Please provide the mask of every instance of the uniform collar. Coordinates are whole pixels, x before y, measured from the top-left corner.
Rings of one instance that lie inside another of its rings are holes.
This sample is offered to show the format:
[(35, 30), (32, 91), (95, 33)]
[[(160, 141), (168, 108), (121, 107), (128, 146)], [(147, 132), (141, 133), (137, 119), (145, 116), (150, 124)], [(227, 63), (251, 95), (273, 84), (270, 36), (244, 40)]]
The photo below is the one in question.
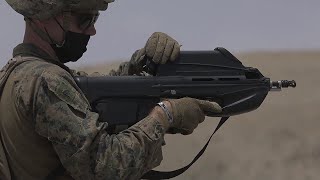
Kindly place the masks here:
[(28, 56), (32, 56), (36, 57), (50, 61), (55, 61), (55, 63), (59, 62), (60, 63), (59, 59), (57, 57), (53, 58), (47, 53), (43, 50), (33, 44), (29, 43), (23, 43), (16, 46), (13, 51), (13, 57), (18, 56), (23, 56), (21, 57)]
[(20, 56), (24, 57), (29, 56), (37, 57), (38, 58), (42, 59), (50, 63), (55, 64), (59, 66), (64, 69), (70, 73), (71, 72), (69, 68), (62, 63), (61, 63), (57, 57), (53, 58), (47, 53), (45, 51), (38, 47), (33, 44), (29, 43), (21, 43), (14, 48), (13, 53), (13, 57)]

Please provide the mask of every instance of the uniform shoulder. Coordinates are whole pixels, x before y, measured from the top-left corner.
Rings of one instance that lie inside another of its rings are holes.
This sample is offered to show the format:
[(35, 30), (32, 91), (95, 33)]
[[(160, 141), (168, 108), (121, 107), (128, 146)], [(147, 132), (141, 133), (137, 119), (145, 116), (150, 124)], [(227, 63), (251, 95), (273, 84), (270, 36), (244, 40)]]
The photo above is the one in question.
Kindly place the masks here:
[(34, 71), (40, 71), (43, 73), (41, 74), (47, 73), (56, 74), (62, 76), (72, 77), (72, 76), (69, 71), (65, 70), (68, 68), (63, 68), (62, 65), (60, 66), (56, 64), (50, 62), (40, 61), (36, 61), (38, 62), (34, 62)]
[(15, 74), (19, 76), (32, 76), (36, 78), (41, 76), (42, 75), (46, 72), (50, 72), (60, 74), (66, 76), (71, 76), (69, 72), (56, 64), (37, 58), (32, 59), (32, 57), (28, 57), (28, 61), (24, 62), (16, 67), (15, 66), (14, 73)]
[[(57, 65), (51, 64), (50, 64), (43, 70), (41, 75), (40, 77), (40, 81), (39, 85), (42, 86), (39, 88), (44, 88), (48, 91), (50, 91), (51, 92), (46, 94), (49, 96), (53, 96), (56, 98), (72, 107), (73, 109), (77, 110), (82, 113), (86, 113), (86, 112), (90, 107), (89, 103), (79, 87), (77, 85), (73, 77), (68, 71)], [(54, 97), (49, 97), (52, 98)]]
[(49, 88), (50, 91), (59, 91), (63, 92), (63, 89), (68, 89), (73, 92), (80, 91), (77, 86), (74, 80), (72, 75), (64, 68), (50, 62), (47, 62), (43, 60), (34, 58), (36, 60), (31, 59), (30, 61), (25, 62), (14, 69), (13, 75), (11, 81), (17, 82), (16, 86), (21, 87), (28, 87), (28, 89), (33, 89), (37, 92), (39, 88)]

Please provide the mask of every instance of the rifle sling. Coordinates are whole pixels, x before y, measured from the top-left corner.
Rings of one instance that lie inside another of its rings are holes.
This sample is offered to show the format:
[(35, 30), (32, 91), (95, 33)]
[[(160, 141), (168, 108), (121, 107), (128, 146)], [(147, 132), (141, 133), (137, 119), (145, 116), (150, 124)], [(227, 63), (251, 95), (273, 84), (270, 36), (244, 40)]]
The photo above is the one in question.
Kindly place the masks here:
[(230, 117), (222, 117), (219, 123), (210, 137), (207, 142), (204, 146), (190, 163), (186, 166), (176, 170), (167, 172), (157, 171), (152, 170), (146, 173), (142, 178), (143, 179), (150, 179), (155, 180), (168, 179), (173, 178), (183, 173), (197, 161), (205, 151), (211, 140), (213, 136), (218, 130), (229, 118)]
[[(191, 163), (190, 163), (186, 166), (176, 170), (167, 172), (163, 171), (156, 171), (152, 170), (146, 173), (142, 178), (143, 179), (150, 179), (155, 180), (168, 179), (173, 178), (183, 173), (197, 161), (205, 151), (211, 140), (213, 136), (218, 130), (229, 118), (230, 117), (222, 117), (219, 123), (210, 137), (207, 142), (204, 146), (192, 161)], [(57, 177), (63, 175), (65, 171), (64, 167), (61, 165), (53, 171), (47, 176), (45, 180), (53, 180)]]

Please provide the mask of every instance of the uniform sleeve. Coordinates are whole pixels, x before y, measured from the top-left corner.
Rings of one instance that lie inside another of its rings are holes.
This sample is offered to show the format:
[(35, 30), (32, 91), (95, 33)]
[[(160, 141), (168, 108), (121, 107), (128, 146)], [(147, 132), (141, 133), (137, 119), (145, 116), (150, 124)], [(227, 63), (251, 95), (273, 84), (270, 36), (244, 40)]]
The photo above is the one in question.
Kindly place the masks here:
[(131, 75), (133, 74), (129, 72), (130, 68), (130, 66), (131, 66), (129, 62), (124, 62), (120, 64), (117, 70), (112, 69), (111, 71), (110, 69), (109, 75), (112, 76), (126, 76)]
[(134, 52), (129, 62), (124, 62), (120, 64), (117, 70), (111, 70), (109, 73), (110, 76), (122, 76), (135, 75), (142, 76), (146, 75), (143, 72), (143, 67), (145, 64), (145, 49), (143, 48)]
[[(122, 62), (117, 69), (111, 69), (108, 74), (110, 76), (128, 76), (132, 75), (145, 76), (148, 74), (144, 73), (142, 68), (146, 62), (144, 61), (145, 55), (144, 56), (145, 51), (143, 47), (142, 49), (135, 51), (130, 60), (131, 61)], [(103, 76), (105, 75), (98, 72), (91, 74), (90, 75), (85, 72), (81, 71), (72, 70), (73, 77), (74, 76)]]
[(82, 94), (77, 88), (70, 74), (58, 72), (46, 71), (41, 76), (40, 84), (35, 96), (36, 100), (34, 105), (35, 113), (35, 126), (37, 133), (51, 141), (55, 150), (63, 165), (73, 178), (90, 180), (91, 179), (138, 179), (146, 172), (159, 165), (162, 159), (162, 144), (165, 132), (163, 127), (156, 118), (148, 116), (133, 126), (118, 134), (114, 135), (109, 135), (105, 130), (108, 124), (98, 122), (98, 114), (90, 111), (90, 106)]

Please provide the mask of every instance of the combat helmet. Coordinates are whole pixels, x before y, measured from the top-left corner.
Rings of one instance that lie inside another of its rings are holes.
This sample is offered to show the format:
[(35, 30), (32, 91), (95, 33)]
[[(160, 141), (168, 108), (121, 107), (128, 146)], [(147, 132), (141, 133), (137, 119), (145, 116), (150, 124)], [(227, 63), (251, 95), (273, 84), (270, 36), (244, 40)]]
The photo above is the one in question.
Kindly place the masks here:
[[(104, 11), (108, 8), (108, 4), (115, 1), (113, 0), (5, 0), (15, 11), (24, 16), (25, 20), (30, 26), (44, 41), (58, 45), (60, 44), (49, 37), (48, 32), (45, 32), (34, 25), (32, 19), (40, 20), (44, 20), (52, 18), (63, 12), (78, 12), (83, 13), (94, 14), (91, 19), (89, 19), (90, 23), (94, 23), (97, 19), (99, 15), (99, 11)], [(68, 29), (69, 23), (70, 25), (69, 18), (70, 13), (63, 16), (63, 25), (62, 25), (64, 29)]]
[(109, 3), (114, 2), (114, 0), (6, 0), (7, 3), (17, 12), (27, 18), (42, 20), (51, 18), (64, 11), (84, 12), (93, 11), (103, 11), (107, 9)]

